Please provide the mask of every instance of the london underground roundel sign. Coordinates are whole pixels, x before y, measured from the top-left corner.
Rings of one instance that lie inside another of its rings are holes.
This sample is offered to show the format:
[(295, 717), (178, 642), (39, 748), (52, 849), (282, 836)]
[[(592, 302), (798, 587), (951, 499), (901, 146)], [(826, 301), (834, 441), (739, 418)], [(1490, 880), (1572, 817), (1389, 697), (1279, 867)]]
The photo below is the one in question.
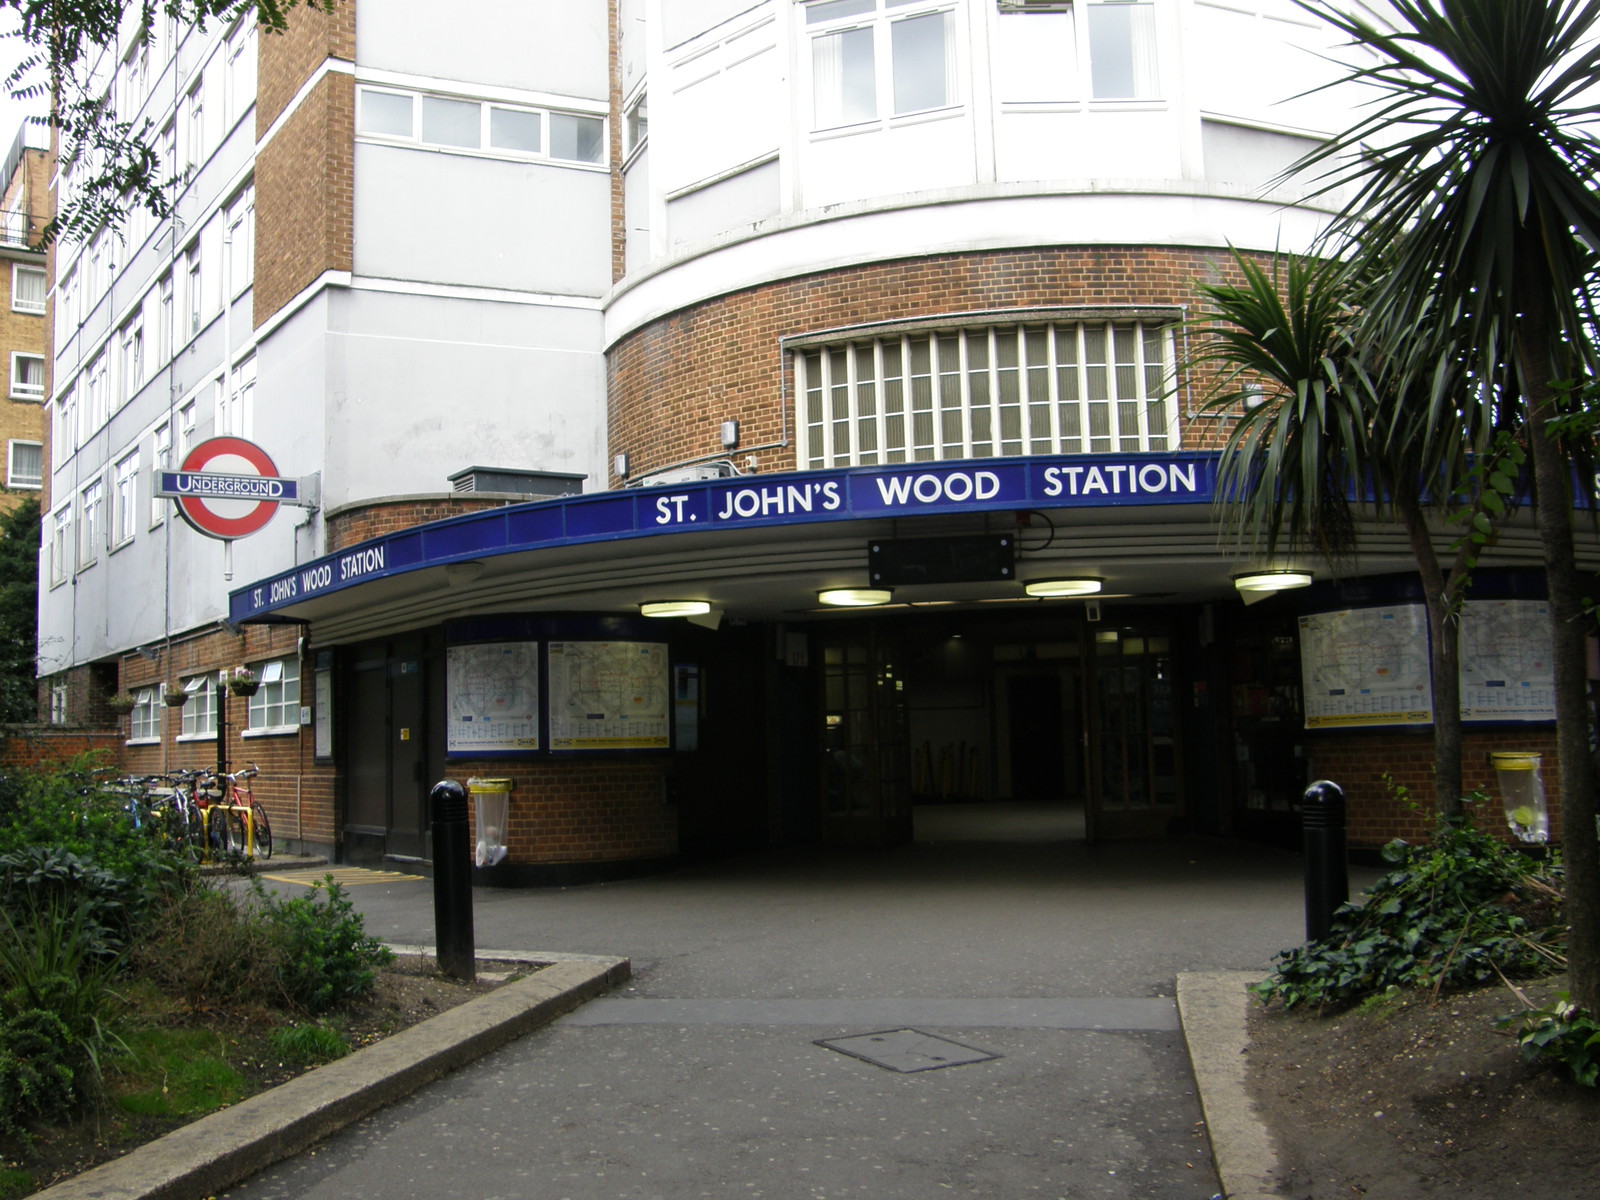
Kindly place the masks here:
[(295, 481), (280, 479), (274, 462), (260, 446), (241, 438), (225, 436), (209, 439), (194, 447), (183, 462), (179, 471), (163, 473), (163, 489), (175, 497), (182, 518), (198, 532), (217, 539), (234, 539), (258, 532), (274, 517), (280, 503), (294, 500)]

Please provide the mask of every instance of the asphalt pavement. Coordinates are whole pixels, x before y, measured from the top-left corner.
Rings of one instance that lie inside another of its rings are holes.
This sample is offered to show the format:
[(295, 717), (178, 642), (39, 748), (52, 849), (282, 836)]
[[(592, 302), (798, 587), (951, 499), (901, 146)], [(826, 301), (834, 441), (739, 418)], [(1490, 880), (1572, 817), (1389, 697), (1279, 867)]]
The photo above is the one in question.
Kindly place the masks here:
[[(1201, 838), (1087, 847), (1077, 842), (915, 844), (885, 851), (784, 849), (635, 880), (549, 890), (476, 890), (473, 894), (477, 948), (560, 958), (584, 994), (537, 996), (545, 1023), (409, 1094), (225, 1192), (238, 1200), (461, 1196), (604, 1200), (981, 1196), (1181, 1200), (1268, 1194), (1272, 1151), (1240, 1090), (1244, 980), (1264, 975), (1274, 954), (1303, 937), (1300, 859), (1279, 851)], [(432, 881), (356, 871), (346, 881), (370, 932), (396, 945), (433, 943)], [(97, 1181), (82, 1195), (181, 1196), (184, 1190), (133, 1184), (119, 1190)], [(305, 876), (268, 866), (280, 889), (301, 887)]]

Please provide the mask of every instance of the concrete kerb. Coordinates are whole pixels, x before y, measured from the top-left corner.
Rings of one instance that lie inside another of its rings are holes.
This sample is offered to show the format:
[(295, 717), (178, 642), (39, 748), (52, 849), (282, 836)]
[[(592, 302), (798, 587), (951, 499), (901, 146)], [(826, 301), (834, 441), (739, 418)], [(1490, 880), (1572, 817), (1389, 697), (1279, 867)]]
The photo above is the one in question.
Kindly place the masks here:
[(1276, 1149), (1245, 1084), (1248, 1007), (1250, 1003), (1247, 987), (1262, 977), (1260, 972), (1181, 973), (1177, 979), (1177, 1004), (1218, 1175), (1227, 1200), (1279, 1200), (1278, 1184), (1282, 1178)]
[[(551, 965), (239, 1104), (204, 1117), (126, 1155), (35, 1194), (38, 1200), (201, 1200), (284, 1158), (290, 1157), (366, 1115), (405, 1096), (425, 1084), (549, 1022), (628, 979), (632, 970), (628, 959), (521, 952), (478, 951), (480, 961), (534, 961)], [(397, 947), (400, 951), (433, 949)]]

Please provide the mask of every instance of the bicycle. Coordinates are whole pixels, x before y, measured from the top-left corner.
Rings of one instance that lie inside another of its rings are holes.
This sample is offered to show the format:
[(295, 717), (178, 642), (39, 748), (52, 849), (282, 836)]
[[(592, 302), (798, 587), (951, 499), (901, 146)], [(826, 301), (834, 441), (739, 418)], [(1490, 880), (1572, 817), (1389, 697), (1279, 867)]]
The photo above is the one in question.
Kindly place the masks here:
[(270, 822), (265, 809), (254, 797), (250, 781), (259, 775), (259, 769), (252, 763), (239, 771), (212, 776), (219, 792), (210, 800), (211, 821), (218, 826), (216, 841), (225, 853), (236, 853), (259, 859), (270, 859), (273, 851), (273, 839)]

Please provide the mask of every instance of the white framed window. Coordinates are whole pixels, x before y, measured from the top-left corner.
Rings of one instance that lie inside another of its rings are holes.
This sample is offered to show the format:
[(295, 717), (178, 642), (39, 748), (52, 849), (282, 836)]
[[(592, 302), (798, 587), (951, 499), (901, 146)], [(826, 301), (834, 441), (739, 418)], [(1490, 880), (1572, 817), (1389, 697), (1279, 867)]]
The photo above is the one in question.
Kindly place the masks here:
[(202, 77), (186, 95), (183, 105), (184, 155), (183, 178), (187, 181), (204, 162), (207, 156), (205, 98)]
[(162, 702), (157, 687), (145, 687), (133, 691), (134, 702), (130, 722), (130, 742), (160, 742), (162, 735)]
[(453, 149), (566, 162), (602, 165), (606, 154), (606, 119), (598, 116), (396, 90), (363, 87), (359, 90), (357, 130), (361, 135)]
[(168, 272), (158, 281), (157, 317), (158, 327), (156, 331), (155, 350), (163, 363), (171, 359), (174, 348), (174, 291), (172, 274)]
[(177, 129), (175, 121), (168, 121), (162, 128), (157, 138), (158, 155), (165, 177), (179, 177), (181, 183), (182, 165), (178, 162), (177, 143)]
[(143, 319), (142, 314), (137, 314), (120, 330), (119, 401), (124, 404), (135, 395), (143, 384), (145, 376), (145, 349)]
[(254, 211), (254, 184), (246, 187), (228, 208), (225, 219), (226, 236), (228, 240), (227, 257), (229, 276), (226, 291), (231, 300), (253, 285)]
[(970, 326), (799, 348), (794, 355), (802, 437), (798, 459), (801, 469), (1024, 455), (1161, 452), (1179, 447), (1174, 385), (1174, 349), (1170, 321), (1129, 319)]
[(80, 491), (80, 513), (78, 549), (78, 565), (80, 569), (92, 565), (98, 557), (105, 530), (105, 485), (103, 479), (95, 479)]
[(217, 690), (214, 673), (208, 672), (184, 679), (181, 686), (189, 698), (182, 708), (181, 738), (216, 737), (216, 706)]
[(233, 436), (249, 439), (253, 434), (253, 396), (256, 380), (256, 359), (251, 357), (234, 369), (230, 389), (226, 381), (219, 379), (216, 385), (217, 408), (216, 417), (216, 432), (218, 436)]
[(12, 311), (34, 314), (44, 314), (46, 307), (46, 271), (42, 268), (13, 263), (12, 284)]
[(931, 5), (923, 0), (819, 0), (806, 6), (805, 21), (810, 32), (814, 129), (823, 130), (858, 125), (956, 106), (960, 103), (957, 68), (957, 25), (949, 3)]
[(50, 577), (52, 585), (64, 583), (71, 575), (74, 544), (72, 533), (73, 523), (72, 507), (70, 501), (56, 510), (52, 517), (50, 527)]
[(257, 39), (256, 22), (251, 19), (242, 19), (229, 36), (227, 44), (227, 122), (230, 127), (254, 104), (257, 92)]
[(11, 352), (10, 398), (15, 401), (42, 403), (44, 396), (45, 359), (40, 355), (18, 352)]
[(198, 239), (184, 251), (185, 305), (185, 329), (182, 339), (185, 343), (200, 332), (204, 316), (204, 294), (200, 243)]
[(642, 91), (626, 109), (624, 134), (625, 142), (624, 153), (630, 156), (648, 140), (648, 94)]
[(189, 451), (194, 447), (197, 428), (197, 402), (191, 399), (178, 409), (178, 445), (177, 458), (180, 463), (187, 458)]
[(249, 698), (247, 731), (256, 733), (281, 732), (298, 728), (300, 701), (299, 661), (295, 656), (266, 662), (255, 667), (260, 684), (256, 693)]
[(83, 422), (83, 434), (85, 438), (109, 421), (109, 372), (107, 358), (109, 351), (102, 351), (91, 365), (88, 374), (88, 395), (87, 404), (82, 414)]
[[(161, 422), (153, 432), (152, 473), (172, 468), (171, 452), (172, 448), (172, 428), (170, 422)], [(150, 498), (149, 525), (155, 527), (161, 524), (165, 516), (168, 499), (156, 495), (157, 483), (152, 479)]]
[(77, 387), (73, 384), (56, 402), (54, 407), (52, 444), (54, 465), (58, 470), (71, 458), (76, 449), (77, 429)]
[(58, 333), (58, 340), (62, 340), (78, 327), (81, 320), (79, 309), (79, 286), (77, 269), (75, 264), (68, 271), (59, 288), (59, 300), (56, 321)]
[(64, 679), (53, 680), (50, 686), (50, 724), (55, 725), (65, 725), (68, 721), (68, 685)]
[(1157, 99), (1160, 95), (1154, 5), (1149, 0), (1102, 0), (1085, 6), (1092, 98), (1096, 100)]
[(114, 467), (113, 488), (113, 507), (111, 527), (111, 544), (113, 548), (126, 544), (132, 540), (136, 531), (138, 478), (140, 465), (138, 452), (134, 451), (118, 461)]
[(8, 443), (7, 487), (20, 490), (36, 490), (42, 488), (43, 476), (43, 448), (41, 443), (12, 439)]

